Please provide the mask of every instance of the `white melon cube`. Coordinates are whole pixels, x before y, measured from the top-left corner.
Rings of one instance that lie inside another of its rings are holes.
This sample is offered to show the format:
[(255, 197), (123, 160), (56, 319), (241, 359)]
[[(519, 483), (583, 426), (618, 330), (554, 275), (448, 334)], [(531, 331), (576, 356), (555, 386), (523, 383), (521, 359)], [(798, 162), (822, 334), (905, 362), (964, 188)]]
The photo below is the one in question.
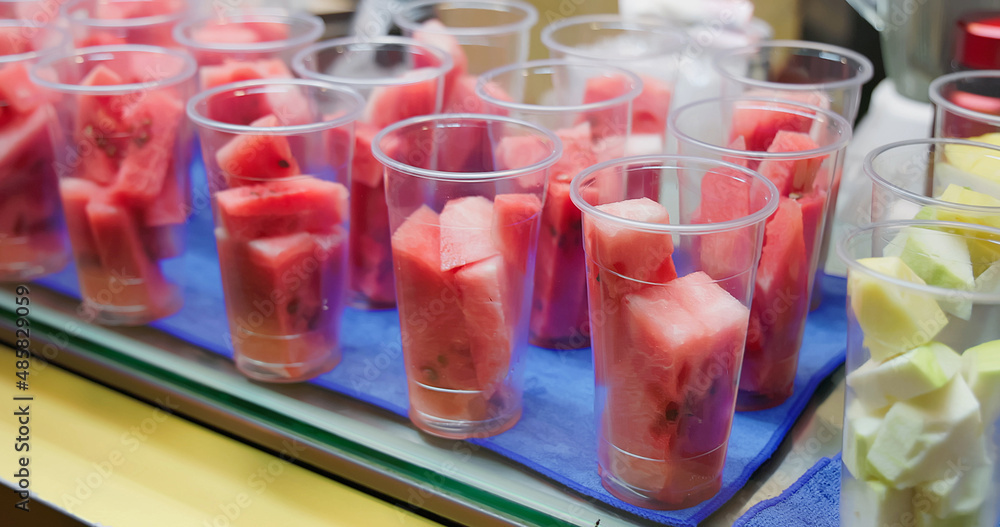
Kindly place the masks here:
[[(903, 230), (883, 249), (886, 256), (897, 256), (903, 260), (911, 270), (929, 285), (960, 291), (971, 291), (974, 286), (973, 268), (969, 249), (965, 238), (948, 232), (921, 228), (908, 228)], [(941, 307), (944, 311), (966, 320), (970, 319), (972, 307), (971, 300), (956, 298), (955, 300), (941, 301)]]
[(949, 347), (938, 342), (930, 342), (882, 363), (870, 360), (847, 376), (847, 383), (853, 390), (860, 402), (868, 408), (877, 409), (933, 391), (943, 386), (955, 376), (962, 368), (962, 357)]
[(980, 402), (982, 419), (987, 428), (995, 427), (997, 421), (1000, 417), (1000, 340), (995, 340), (967, 349), (962, 356), (963, 364), (963, 373), (972, 391)]
[[(947, 518), (957, 516), (976, 514), (988, 498), (987, 494), (991, 489), (991, 483), (994, 466), (989, 464), (975, 466), (957, 467), (948, 478), (925, 484), (917, 487), (916, 496), (917, 503), (926, 503), (928, 507), (928, 512), (938, 518)], [(961, 473), (962, 468), (967, 471)], [(984, 444), (981, 448), (986, 449)]]
[(897, 490), (877, 481), (864, 481), (845, 479), (842, 481), (841, 498), (841, 525), (856, 527), (879, 527), (901, 525), (912, 525), (915, 518), (914, 505), (914, 489)]
[(868, 467), (867, 456), (881, 426), (885, 411), (880, 411), (871, 412), (856, 400), (847, 408), (844, 432), (843, 462), (854, 478), (860, 480), (868, 479), (874, 477)]

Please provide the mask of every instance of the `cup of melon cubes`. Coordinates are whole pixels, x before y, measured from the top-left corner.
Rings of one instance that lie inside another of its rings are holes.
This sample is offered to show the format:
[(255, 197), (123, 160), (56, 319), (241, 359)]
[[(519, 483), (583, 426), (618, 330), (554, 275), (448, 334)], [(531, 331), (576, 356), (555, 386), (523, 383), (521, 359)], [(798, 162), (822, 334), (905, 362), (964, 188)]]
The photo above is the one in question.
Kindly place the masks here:
[(39, 28), (24, 21), (0, 20), (0, 282), (27, 280), (62, 269), (70, 259), (54, 161), (56, 138), (53, 134), (57, 116), (50, 96), (32, 83), (29, 78), (29, 69), (39, 58), (67, 51), (69, 43), (68, 35), (55, 27)]
[(54, 97), (60, 135), (55, 150), (55, 167), (86, 316), (101, 324), (140, 325), (176, 312), (182, 303), (180, 280), (184, 273), (185, 224), (191, 211), (188, 171), (193, 142), (191, 127), (184, 114), (184, 105), (194, 89), (195, 62), (187, 53), (151, 46), (125, 45), (87, 48), (47, 57), (29, 71), (33, 82)]
[[(559, 158), (562, 144), (554, 133), (521, 120), (481, 114), (444, 114), (413, 118), (387, 127), (374, 138), (373, 155), (384, 165), (403, 351), (409, 390), (409, 418), (418, 428), (433, 435), (457, 439), (497, 435), (515, 425), (521, 414), (525, 349), (527, 345), (533, 270), (547, 171)], [(522, 152), (517, 158), (501, 155), (512, 147)], [(464, 154), (460, 165), (453, 158), (459, 150)]]
[(1000, 472), (997, 453), (1000, 446), (1000, 273), (1000, 230), (983, 226), (941, 221), (900, 220), (871, 224), (851, 233), (838, 246), (839, 255), (848, 265), (848, 318), (847, 381), (841, 490), (841, 525), (889, 525), (995, 527), (1000, 519)]
[[(846, 146), (851, 136), (851, 127), (843, 117), (822, 108), (792, 102), (752, 98), (724, 98), (699, 101), (674, 110), (668, 123), (680, 154), (730, 161), (758, 172), (776, 185), (781, 196), (777, 211), (768, 219), (761, 257), (758, 267), (737, 407), (738, 411), (753, 411), (774, 407), (786, 401), (793, 392), (800, 348), (821, 248), (827, 211), (836, 190), (834, 174), (840, 170)], [(721, 279), (732, 271), (721, 257), (718, 261), (706, 263), (709, 275)]]
[(675, 510), (691, 507), (712, 497), (720, 489), (750, 316), (755, 273), (767, 219), (779, 206), (779, 193), (772, 182), (743, 166), (701, 158), (662, 155), (630, 157), (609, 161), (586, 169), (573, 179), (570, 196), (582, 213), (596, 387), (595, 411), (599, 428), (598, 460), (602, 485), (617, 498), (644, 508)]
[(351, 204), (352, 224), (350, 243), (350, 304), (363, 309), (388, 309), (397, 306), (390, 239), (391, 234), (383, 168), (373, 155), (373, 138), (385, 127), (412, 117), (440, 113), (445, 87), (445, 77), (452, 69), (453, 59), (442, 50), (405, 37), (382, 36), (369, 38), (349, 37), (324, 41), (301, 50), (293, 59), (293, 69), (299, 76), (347, 86), (357, 90), (366, 100), (363, 113), (357, 121), (351, 183)]
[(325, 23), (317, 16), (304, 13), (286, 13), (269, 9), (232, 9), (220, 16), (216, 15), (184, 21), (173, 28), (173, 35), (176, 41), (190, 51), (199, 64), (199, 83), (202, 90), (233, 82), (267, 78), (293, 78), (289, 65), (294, 54), (306, 46), (316, 41), (323, 33)]
[[(554, 131), (563, 143), (562, 156), (549, 172), (534, 272), (534, 290), (530, 323), (530, 340), (533, 345), (554, 349), (580, 349), (588, 347), (590, 334), (587, 310), (584, 253), (580, 212), (570, 201), (570, 181), (580, 171), (599, 162), (624, 156), (631, 129), (630, 120), (632, 105), (642, 90), (642, 82), (637, 75), (615, 66), (596, 63), (575, 63), (561, 59), (549, 59), (505, 66), (483, 73), (476, 89), (486, 111), (525, 120)], [(506, 149), (498, 153), (508, 163), (519, 163), (517, 157), (534, 154), (522, 149)]]
[[(933, 137), (970, 138), (1000, 132), (1000, 91), (1000, 71), (993, 70), (985, 71), (975, 70), (944, 75), (931, 82), (929, 89), (929, 97), (934, 106)], [(998, 143), (994, 138), (993, 143)]]
[(62, 4), (61, 12), (72, 33), (74, 45), (78, 48), (107, 45), (136, 44), (169, 47), (175, 48), (179, 47), (172, 34), (173, 28), (191, 14), (191, 8), (187, 0), (70, 0)]
[(188, 115), (198, 126), (215, 219), (215, 233), (235, 362), (239, 371), (256, 380), (287, 383), (307, 380), (333, 368), (340, 360), (339, 334), (347, 283), (347, 252), (350, 218), (348, 189), (355, 120), (360, 116), (364, 100), (351, 89), (317, 81), (292, 79), (267, 79), (228, 84), (199, 93), (188, 103)]

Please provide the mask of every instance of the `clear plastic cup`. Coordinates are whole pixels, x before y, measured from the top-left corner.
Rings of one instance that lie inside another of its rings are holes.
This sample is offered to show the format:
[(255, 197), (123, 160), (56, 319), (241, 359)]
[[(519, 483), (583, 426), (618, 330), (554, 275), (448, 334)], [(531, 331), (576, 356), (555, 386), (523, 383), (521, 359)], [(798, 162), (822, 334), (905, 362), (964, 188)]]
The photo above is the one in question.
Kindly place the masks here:
[(382, 165), (373, 157), (372, 146), (375, 135), (385, 127), (410, 117), (440, 113), (444, 79), (452, 64), (450, 57), (441, 50), (404, 37), (383, 37), (368, 39), (349, 37), (320, 42), (304, 49), (293, 58), (293, 69), (299, 76), (349, 86), (366, 98), (366, 108), (356, 124), (355, 145), (351, 182), (352, 222), (350, 247), (351, 289), (351, 305), (367, 309), (385, 309), (395, 307), (396, 297), (390, 240), (391, 232), (385, 196), (386, 189)]
[(622, 67), (638, 75), (642, 81), (643, 91), (632, 103), (632, 133), (626, 151), (627, 155), (664, 154), (667, 115), (671, 105), (683, 53), (688, 45), (687, 32), (663, 24), (615, 15), (584, 15), (559, 20), (542, 29), (541, 38), (552, 58), (578, 62), (601, 63)]
[(34, 27), (30, 21), (0, 20), (0, 33), (8, 49), (0, 50), (0, 139), (3, 145), (0, 149), (0, 282), (23, 281), (57, 271), (65, 266), (70, 257), (54, 162), (56, 138), (52, 129), (57, 122), (57, 116), (50, 97), (32, 84), (28, 76), (31, 65), (43, 57), (66, 52), (70, 47), (67, 33), (53, 27)]
[(841, 525), (960, 525), (974, 527), (995, 527), (1000, 519), (1000, 473), (997, 456), (1000, 439), (1000, 303), (1000, 230), (964, 223), (908, 220), (870, 224), (850, 234), (838, 244), (838, 254), (848, 266), (847, 390), (846, 394), (840, 508)]
[(174, 27), (173, 34), (175, 40), (190, 51), (200, 66), (200, 85), (203, 90), (228, 83), (261, 78), (293, 78), (290, 65), (295, 53), (320, 38), (324, 30), (324, 21), (317, 16), (304, 13), (294, 13), (288, 14), (270, 9), (241, 9), (226, 12), (223, 16), (209, 16), (183, 22)]
[(404, 34), (426, 44), (443, 49), (451, 56), (454, 66), (446, 75), (443, 112), (457, 112), (480, 113), (479, 102), (474, 93), (477, 75), (502, 66), (523, 62), (528, 59), (530, 44), (530, 31), (538, 19), (537, 9), (530, 4), (519, 0), (419, 0), (400, 4), (393, 18)]
[[(414, 118), (391, 125), (377, 135), (372, 147), (377, 159), (384, 164), (403, 349), (409, 389), (409, 417), (418, 428), (433, 435), (457, 439), (497, 435), (515, 425), (522, 412), (523, 378), (535, 250), (548, 167), (558, 160), (562, 147), (554, 133), (522, 121), (500, 116), (464, 114), (445, 114)], [(520, 158), (507, 157), (504, 152), (519, 151)], [(455, 157), (460, 155), (466, 162), (456, 166)]]
[(1000, 173), (996, 170), (1000, 165), (1000, 147), (958, 139), (920, 139), (889, 144), (872, 151), (865, 160), (864, 169), (873, 183), (870, 213), (872, 222), (895, 220), (940, 220), (965, 222), (1000, 228)]
[(792, 394), (801, 343), (829, 207), (836, 191), (835, 183), (851, 133), (850, 125), (843, 117), (818, 107), (780, 101), (735, 98), (706, 100), (675, 109), (668, 124), (681, 154), (733, 162), (758, 171), (776, 184), (781, 195), (781, 203), (775, 216), (768, 220), (761, 261), (758, 270), (737, 408), (740, 412), (778, 406)]
[(603, 487), (623, 501), (645, 508), (674, 510), (691, 507), (712, 497), (720, 490), (748, 326), (756, 263), (760, 257), (766, 219), (777, 209), (779, 197), (776, 187), (758, 173), (731, 163), (684, 156), (637, 156), (609, 161), (584, 170), (572, 180), (572, 202), (582, 210), (596, 384), (596, 413), (599, 423), (598, 463)]
[(172, 34), (173, 28), (180, 22), (190, 16), (191, 10), (186, 0), (67, 0), (62, 6), (62, 17), (68, 22), (76, 48), (108, 45), (139, 44), (175, 48), (179, 47)]
[(85, 316), (103, 324), (138, 325), (173, 314), (182, 304), (181, 289), (177, 281), (184, 271), (181, 259), (185, 242), (185, 224), (190, 213), (189, 166), (193, 144), (191, 127), (184, 114), (184, 105), (194, 90), (195, 61), (185, 52), (150, 46), (126, 45), (87, 48), (43, 58), (30, 71), (31, 80), (54, 97), (59, 121), (55, 163), (66, 220), (78, 274)]
[(597, 163), (625, 155), (632, 104), (640, 92), (642, 84), (637, 75), (617, 67), (601, 64), (573, 63), (559, 58), (505, 66), (480, 75), (477, 91), (486, 112), (508, 115), (553, 130), (563, 143), (563, 156), (550, 170), (538, 244), (530, 327), (530, 342), (535, 345), (556, 349), (580, 349), (589, 346), (589, 323), (587, 314), (585, 266), (580, 212), (571, 204), (569, 189), (572, 178), (582, 170)]
[(1000, 145), (1000, 135), (993, 135), (1000, 131), (1000, 70), (958, 72), (939, 77), (930, 83), (929, 96), (935, 110), (933, 130), (933, 137), (970, 139)]
[[(214, 210), (215, 232), (235, 361), (239, 370), (252, 379), (271, 382), (301, 382), (328, 371), (340, 361), (339, 335), (347, 281), (347, 246), (350, 221), (348, 188), (353, 140), (353, 123), (363, 109), (363, 100), (354, 90), (317, 81), (293, 79), (270, 79), (228, 84), (199, 93), (188, 103), (188, 114), (198, 127)], [(244, 124), (248, 107), (258, 114), (250, 125)]]
[(45, 26), (60, 21), (60, 6), (68, 0), (47, 1), (43, 0), (0, 0), (0, 19), (17, 20), (25, 21), (37, 26)]

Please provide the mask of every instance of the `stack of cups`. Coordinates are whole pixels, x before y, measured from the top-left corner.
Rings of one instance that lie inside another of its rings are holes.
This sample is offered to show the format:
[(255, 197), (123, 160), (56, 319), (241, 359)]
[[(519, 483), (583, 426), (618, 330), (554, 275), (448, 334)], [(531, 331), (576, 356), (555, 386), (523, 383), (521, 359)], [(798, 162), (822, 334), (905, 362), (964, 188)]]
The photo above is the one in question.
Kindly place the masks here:
[(0, 20), (0, 37), (4, 43), (4, 49), (0, 49), (0, 142), (4, 145), (0, 152), (0, 282), (26, 280), (57, 271), (65, 266), (69, 259), (69, 252), (65, 237), (65, 224), (61, 208), (55, 161), (56, 135), (52, 134), (58, 119), (49, 94), (40, 90), (29, 78), (29, 68), (41, 58), (64, 53), (68, 50), (68, 35), (55, 27), (38, 28), (24, 21)]
[[(788, 102), (746, 98), (704, 100), (675, 110), (670, 117), (670, 128), (681, 154), (733, 162), (759, 172), (777, 186), (781, 199), (776, 214), (768, 219), (761, 260), (756, 275), (756, 282), (737, 407), (742, 411), (770, 408), (784, 402), (793, 392), (798, 360), (823, 234), (827, 208), (836, 190), (834, 174), (840, 169), (845, 148), (851, 136), (850, 126), (843, 117), (821, 108)], [(706, 264), (708, 274), (720, 280), (737, 272), (722, 257)], [(711, 211), (700, 211), (710, 217)]]
[(452, 67), (451, 59), (441, 50), (404, 37), (384, 37), (368, 39), (350, 37), (321, 42), (304, 49), (293, 58), (293, 67), (298, 76), (351, 87), (358, 91), (367, 101), (357, 122), (350, 192), (352, 223), (350, 244), (351, 304), (360, 308), (379, 309), (393, 308), (396, 302), (390, 237), (391, 233), (386, 201), (386, 189), (382, 166), (372, 155), (373, 138), (385, 127), (411, 117), (440, 113), (445, 82), (443, 77)]
[[(570, 181), (580, 171), (601, 161), (622, 157), (628, 140), (631, 105), (641, 91), (641, 82), (635, 74), (610, 65), (569, 62), (565, 60), (545, 60), (512, 65), (489, 71), (482, 75), (477, 89), (487, 111), (511, 116), (553, 130), (563, 143), (562, 157), (550, 170), (539, 235), (530, 326), (532, 344), (552, 349), (575, 349), (588, 347), (590, 332), (587, 311), (584, 254), (580, 213), (570, 202)], [(531, 153), (506, 149), (501, 153), (511, 159)]]

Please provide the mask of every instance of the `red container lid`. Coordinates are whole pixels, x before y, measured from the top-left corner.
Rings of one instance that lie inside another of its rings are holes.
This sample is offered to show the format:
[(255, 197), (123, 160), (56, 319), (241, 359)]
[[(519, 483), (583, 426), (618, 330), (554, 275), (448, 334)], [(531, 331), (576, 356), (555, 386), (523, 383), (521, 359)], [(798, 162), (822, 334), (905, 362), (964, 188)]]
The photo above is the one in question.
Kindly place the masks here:
[(980, 12), (962, 17), (958, 22), (956, 37), (955, 59), (958, 64), (966, 68), (977, 69), (1000, 69), (1000, 13), (996, 12), (984, 13)]

